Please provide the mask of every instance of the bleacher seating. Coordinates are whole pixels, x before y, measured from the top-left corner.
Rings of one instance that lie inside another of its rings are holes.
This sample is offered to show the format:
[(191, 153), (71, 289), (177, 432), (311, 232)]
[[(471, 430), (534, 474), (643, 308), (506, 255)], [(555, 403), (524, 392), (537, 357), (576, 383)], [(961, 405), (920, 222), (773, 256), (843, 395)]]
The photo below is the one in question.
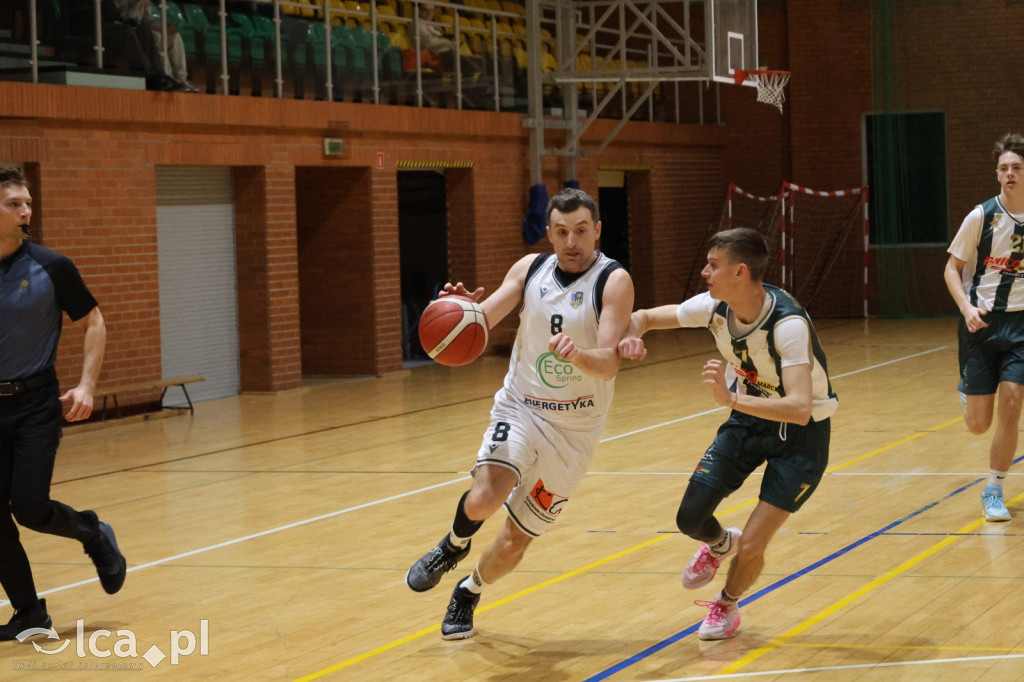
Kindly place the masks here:
[[(189, 67), (200, 74), (193, 79), (211, 93), (223, 92), (225, 81), (233, 94), (276, 95), (277, 89), (265, 87), (277, 78), (277, 53), (276, 30), (280, 28), (281, 75), (285, 92), (298, 98), (325, 97), (326, 61), (330, 53), (333, 98), (359, 102), (409, 100), (392, 95), (415, 79), (417, 67), (442, 94), (462, 92), (461, 106), (525, 110), (528, 64), (524, 0), (469, 0), (437, 7), (436, 20), (457, 43), (461, 69), (456, 70), (449, 60), (437, 65), (428, 55), (417, 61), (413, 36), (415, 3), (408, 0), (326, 0), (332, 40), (328, 50), (324, 20), (325, 0), (281, 0), (281, 15), (276, 25), (270, 6), (237, 0), (229, 0), (225, 30), (226, 54), (222, 55), (221, 26), (218, 0), (172, 0), (166, 3), (166, 19), (182, 37)], [(42, 38), (61, 44), (50, 53), (73, 54), (73, 62), (84, 66), (95, 60), (92, 0), (36, 0)], [(644, 68), (644, 57), (638, 51), (625, 60), (615, 45), (596, 33), (596, 40), (581, 48), (575, 63), (579, 70), (610, 70), (616, 78), (623, 68)], [(555, 26), (549, 15), (541, 27), (541, 71), (547, 75), (558, 69), (551, 29)], [(586, 106), (615, 86), (614, 80), (581, 85), (581, 101)], [(626, 82), (621, 105), (640, 96), (645, 89), (642, 82)], [(106, 52), (105, 69), (114, 71), (125, 66), (111, 49)], [(549, 81), (544, 87), (546, 102), (560, 90)], [(85, 8), (73, 17), (63, 10), (68, 6)], [(229, 68), (226, 81), (221, 74), (223, 56)], [(159, 18), (158, 0), (152, 0), (151, 11)], [(460, 71), (463, 81), (456, 87), (456, 73)]]

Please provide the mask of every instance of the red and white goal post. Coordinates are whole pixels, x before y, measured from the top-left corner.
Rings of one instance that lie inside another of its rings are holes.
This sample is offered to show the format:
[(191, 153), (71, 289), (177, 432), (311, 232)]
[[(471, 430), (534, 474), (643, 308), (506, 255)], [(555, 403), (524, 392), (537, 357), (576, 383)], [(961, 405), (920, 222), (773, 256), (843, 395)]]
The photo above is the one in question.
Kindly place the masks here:
[(784, 287), (813, 314), (824, 317), (868, 316), (869, 256), (868, 187), (860, 187), (830, 191), (816, 190), (785, 181), (777, 195), (757, 196), (731, 183), (719, 229), (743, 226), (755, 229), (764, 235), (769, 247), (770, 262), (764, 281)]

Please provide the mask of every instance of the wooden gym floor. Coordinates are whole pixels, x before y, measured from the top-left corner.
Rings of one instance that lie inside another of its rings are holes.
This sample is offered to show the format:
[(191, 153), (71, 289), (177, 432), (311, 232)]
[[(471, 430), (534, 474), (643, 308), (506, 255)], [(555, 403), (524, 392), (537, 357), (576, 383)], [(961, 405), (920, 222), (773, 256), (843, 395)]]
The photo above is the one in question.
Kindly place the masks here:
[[(93, 510), (113, 525), (130, 567), (124, 590), (112, 597), (102, 593), (89, 560), (72, 541), (23, 532), (40, 592), (47, 600), (58, 638), (33, 640), (53, 655), (14, 641), (0, 645), (1, 679), (55, 665), (94, 670), (129, 665), (176, 679), (503, 680), (675, 680), (756, 678), (760, 680), (1016, 680), (1024, 678), (1024, 541), (1024, 485), (1014, 472), (1005, 486), (1013, 521), (987, 524), (979, 517), (989, 438), (968, 435), (958, 406), (955, 320), (820, 320), (818, 326), (841, 407), (833, 419), (831, 466), (820, 488), (770, 545), (764, 574), (742, 602), (742, 626), (734, 640), (701, 643), (695, 631), (705, 612), (692, 601), (711, 598), (725, 577), (694, 593), (682, 590), (678, 575), (697, 544), (676, 532), (673, 517), (688, 476), (724, 416), (700, 381), (700, 366), (715, 353), (706, 331), (652, 332), (648, 361), (624, 365), (605, 435), (590, 473), (552, 530), (534, 543), (519, 569), (487, 591), (477, 612), (475, 639), (442, 642), (438, 627), (456, 579), (467, 574), (504, 519), (501, 513), (482, 527), (471, 556), (433, 591), (415, 595), (402, 583), (406, 569), (448, 530), (508, 360), (490, 357), (458, 370), (428, 365), (383, 378), (314, 380), (301, 390), (200, 403), (195, 414), (67, 431), (54, 477), (53, 498)], [(761, 477), (757, 474), (719, 509), (724, 524), (742, 526), (755, 500)], [(169, 656), (154, 666), (140, 657), (149, 651)]]

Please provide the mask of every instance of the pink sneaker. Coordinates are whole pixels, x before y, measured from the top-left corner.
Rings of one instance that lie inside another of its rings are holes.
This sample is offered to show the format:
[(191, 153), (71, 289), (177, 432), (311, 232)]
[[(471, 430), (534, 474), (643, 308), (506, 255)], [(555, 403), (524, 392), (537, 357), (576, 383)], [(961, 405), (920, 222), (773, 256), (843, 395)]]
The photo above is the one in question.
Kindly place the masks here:
[(699, 640), (717, 640), (730, 638), (735, 635), (740, 624), (740, 611), (737, 604), (724, 606), (717, 601), (694, 601), (696, 605), (708, 608), (708, 613), (698, 630)]
[(701, 547), (688, 563), (682, 575), (682, 585), (687, 589), (697, 589), (703, 587), (712, 581), (722, 560), (736, 553), (738, 546), (738, 541), (742, 534), (738, 528), (730, 528), (725, 531), (732, 537), (729, 551), (722, 555), (715, 554), (706, 543), (702, 543)]

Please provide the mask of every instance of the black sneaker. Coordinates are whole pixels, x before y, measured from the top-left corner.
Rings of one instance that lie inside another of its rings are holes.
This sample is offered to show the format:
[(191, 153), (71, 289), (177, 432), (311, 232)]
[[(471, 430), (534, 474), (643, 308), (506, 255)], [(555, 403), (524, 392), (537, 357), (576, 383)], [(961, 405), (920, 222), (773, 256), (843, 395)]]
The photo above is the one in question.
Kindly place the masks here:
[(470, 638), (474, 635), (473, 616), (474, 611), (480, 599), (480, 595), (463, 588), (461, 582), (454, 590), (441, 626), (442, 640), (453, 640)]
[(456, 567), (457, 563), (467, 556), (470, 550), (471, 542), (461, 549), (453, 547), (448, 541), (448, 534), (436, 546), (412, 565), (406, 574), (405, 581), (412, 591), (423, 592), (436, 586), (444, 574)]
[[(99, 537), (84, 544), (84, 550), (90, 557), (96, 567), (99, 579), (104, 590), (109, 594), (114, 594), (120, 590), (125, 580), (126, 572), (126, 560), (119, 550), (113, 530), (109, 524), (97, 521), (99, 529)], [(96, 518), (93, 512), (82, 512), (83, 516)]]
[(52, 625), (52, 619), (47, 613), (45, 599), (39, 599), (35, 607), (16, 611), (8, 623), (0, 628), (0, 640), (8, 641), (17, 639), (18, 635), (27, 629), (36, 628), (49, 629)]

